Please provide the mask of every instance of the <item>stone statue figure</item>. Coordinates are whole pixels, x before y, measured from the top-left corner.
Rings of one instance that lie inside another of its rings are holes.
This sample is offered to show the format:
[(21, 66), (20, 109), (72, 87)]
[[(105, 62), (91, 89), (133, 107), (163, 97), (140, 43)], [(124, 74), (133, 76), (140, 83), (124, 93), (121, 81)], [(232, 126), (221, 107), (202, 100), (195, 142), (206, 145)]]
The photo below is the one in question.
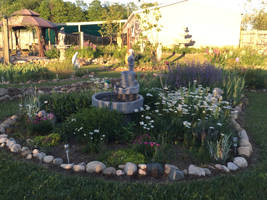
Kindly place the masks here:
[(130, 54), (128, 58), (128, 63), (129, 71), (133, 71), (134, 69), (134, 64), (135, 58), (134, 57), (134, 53), (133, 49), (129, 49), (129, 54)]
[(65, 46), (65, 41), (66, 33), (64, 31), (64, 27), (62, 27), (59, 32), (58, 34), (59, 46)]

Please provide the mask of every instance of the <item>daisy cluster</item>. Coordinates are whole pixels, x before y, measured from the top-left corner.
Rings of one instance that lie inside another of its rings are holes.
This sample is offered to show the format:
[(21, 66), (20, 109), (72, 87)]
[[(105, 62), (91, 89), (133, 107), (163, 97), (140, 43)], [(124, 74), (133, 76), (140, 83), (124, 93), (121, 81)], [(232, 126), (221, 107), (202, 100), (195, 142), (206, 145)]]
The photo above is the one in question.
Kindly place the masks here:
[(164, 118), (164, 116), (169, 115), (173, 116), (173, 117), (182, 119), (183, 127), (187, 130), (192, 132), (194, 130), (201, 127), (203, 130), (203, 124), (211, 124), (206, 122), (211, 122), (216, 123), (209, 127), (204, 127), (205, 129), (221, 127), (224, 125), (225, 120), (229, 119), (230, 114), (232, 107), (228, 101), (224, 101), (222, 97), (219, 93), (218, 88), (214, 91), (210, 91), (210, 88), (205, 88), (200, 85), (195, 84), (190, 88), (182, 87), (178, 90), (172, 91), (158, 89), (159, 93), (159, 101), (154, 103), (153, 110), (147, 105), (140, 109), (141, 113), (141, 120), (139, 123), (143, 128), (144, 130), (148, 131), (154, 128), (156, 119)]
[(87, 142), (92, 143), (97, 143), (104, 142), (104, 140), (106, 136), (105, 134), (101, 133), (100, 129), (89, 130), (80, 124), (80, 126), (79, 126), (75, 125), (77, 120), (75, 118), (71, 118), (73, 119), (70, 119), (69, 124), (71, 127), (75, 127), (76, 126), (76, 128), (74, 128), (73, 135), (75, 136), (79, 136), (86, 139)]

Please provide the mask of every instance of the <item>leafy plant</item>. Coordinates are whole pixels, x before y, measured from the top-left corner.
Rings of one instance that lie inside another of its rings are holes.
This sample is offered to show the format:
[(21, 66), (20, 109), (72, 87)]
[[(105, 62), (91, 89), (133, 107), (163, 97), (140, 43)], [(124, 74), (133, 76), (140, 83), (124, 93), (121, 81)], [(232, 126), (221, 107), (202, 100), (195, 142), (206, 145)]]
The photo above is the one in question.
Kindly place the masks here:
[(224, 163), (228, 159), (230, 150), (231, 150), (231, 135), (221, 135), (219, 140), (214, 141), (212, 140), (211, 140), (207, 142), (208, 146), (209, 153), (211, 158), (212, 158), (217, 161), (220, 161)]
[(62, 127), (63, 129), (61, 134), (62, 134), (64, 138), (69, 139), (75, 137), (81, 141), (92, 143), (98, 143), (102, 141), (108, 142), (124, 142), (128, 140), (130, 136), (125, 132), (126, 123), (124, 126), (124, 120), (122, 114), (115, 111), (111, 111), (107, 109), (97, 108), (94, 107), (89, 109), (83, 109), (76, 113), (70, 116), (64, 123)]
[(128, 162), (137, 163), (145, 163), (145, 158), (142, 154), (130, 149), (125, 149), (127, 150), (119, 150), (111, 152), (107, 159), (108, 164), (110, 164), (112, 166), (116, 167), (121, 164), (124, 164)]
[(91, 106), (91, 94), (93, 94), (89, 91), (85, 92), (76, 93), (76, 92), (72, 93), (60, 94), (44, 95), (40, 96), (39, 101), (42, 102), (47, 102), (46, 104), (42, 103), (41, 109), (45, 110), (48, 112), (54, 113), (58, 121), (61, 122), (65, 120), (68, 116), (74, 113), (83, 108), (87, 108)]
[(60, 135), (57, 133), (51, 133), (51, 134), (44, 136), (38, 136), (34, 137), (33, 142), (34, 145), (42, 147), (50, 147), (58, 145), (61, 139)]

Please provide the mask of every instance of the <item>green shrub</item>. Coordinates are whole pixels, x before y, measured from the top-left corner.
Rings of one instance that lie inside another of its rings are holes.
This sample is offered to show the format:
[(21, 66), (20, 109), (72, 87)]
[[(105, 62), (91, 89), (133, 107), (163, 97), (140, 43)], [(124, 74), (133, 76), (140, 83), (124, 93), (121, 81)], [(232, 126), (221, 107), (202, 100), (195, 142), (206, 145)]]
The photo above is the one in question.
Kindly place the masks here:
[(37, 146), (44, 147), (50, 147), (55, 146), (59, 144), (61, 138), (59, 134), (57, 133), (52, 133), (46, 136), (36, 136), (33, 140), (33, 144)]
[(124, 164), (128, 162), (137, 163), (135, 164), (141, 163), (145, 163), (145, 158), (142, 154), (130, 149), (125, 149), (127, 150), (119, 150), (111, 152), (107, 159), (107, 163), (111, 165), (112, 166), (116, 167), (121, 164)]
[(245, 77), (245, 79), (246, 87), (254, 89), (260, 89), (267, 88), (267, 84), (266, 71), (259, 69), (249, 69), (244, 71)]
[(93, 108), (87, 109), (82, 109), (77, 113), (72, 115), (64, 122), (63, 127), (62, 134), (64, 138), (69, 139), (75, 137), (81, 141), (88, 143), (100, 143), (103, 141), (110, 143), (111, 142), (124, 142), (129, 140), (130, 134), (127, 134), (126, 129), (124, 124), (124, 119), (122, 114), (115, 111), (111, 111), (111, 110), (92, 107)]
[(45, 135), (52, 131), (54, 127), (53, 123), (51, 122), (53, 121), (47, 120), (42, 120), (38, 122), (33, 122), (31, 121), (27, 123), (28, 130), (31, 136), (32, 135)]
[(14, 65), (1, 65), (0, 63), (0, 77), (1, 81), (5, 81), (6, 82), (8, 81), (12, 83), (23, 82), (29, 81), (29, 80), (33, 81), (37, 81), (43, 79), (51, 79), (55, 77), (55, 75), (51, 72), (48, 69), (48, 68), (35, 64)]
[(224, 75), (223, 79), (222, 88), (224, 92), (224, 98), (232, 103), (232, 105), (236, 105), (240, 102), (241, 98), (241, 96), (245, 87), (245, 80), (244, 76), (240, 75), (235, 71), (228, 71), (230, 72), (225, 72)]
[[(89, 91), (85, 92), (81, 92), (77, 93), (78, 92), (61, 94), (44, 95), (40, 96), (40, 100), (39, 100), (42, 104), (41, 109), (46, 110), (46, 112), (50, 112), (55, 114), (57, 121), (61, 122), (67, 118), (70, 115), (76, 112), (80, 109), (87, 108), (91, 106), (91, 99), (92, 93)], [(44, 102), (48, 102), (45, 105)]]
[(46, 50), (45, 52), (45, 56), (50, 59), (55, 58), (59, 58), (59, 53), (58, 49), (54, 48), (53, 48), (49, 50)]

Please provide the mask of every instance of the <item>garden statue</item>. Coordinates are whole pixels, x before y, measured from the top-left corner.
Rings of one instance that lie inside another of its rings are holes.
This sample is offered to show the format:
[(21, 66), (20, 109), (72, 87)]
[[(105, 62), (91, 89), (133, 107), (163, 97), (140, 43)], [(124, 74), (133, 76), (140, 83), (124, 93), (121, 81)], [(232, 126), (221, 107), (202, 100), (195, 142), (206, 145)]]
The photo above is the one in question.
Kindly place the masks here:
[(66, 35), (64, 31), (64, 27), (63, 26), (60, 30), (60, 32), (58, 34), (58, 38), (59, 42), (57, 46), (57, 48), (58, 48), (60, 52), (60, 56), (59, 60), (62, 61), (64, 61), (66, 59), (65, 56), (65, 51), (67, 47), (66, 47), (65, 43), (65, 39)]
[(66, 35), (64, 31), (64, 27), (62, 27), (59, 32), (58, 35), (59, 44), (57, 45), (61, 46), (65, 46), (65, 39)]
[(129, 54), (130, 54), (128, 58), (128, 63), (129, 71), (133, 71), (134, 69), (134, 64), (135, 58), (134, 57), (134, 53), (133, 49), (129, 49)]

